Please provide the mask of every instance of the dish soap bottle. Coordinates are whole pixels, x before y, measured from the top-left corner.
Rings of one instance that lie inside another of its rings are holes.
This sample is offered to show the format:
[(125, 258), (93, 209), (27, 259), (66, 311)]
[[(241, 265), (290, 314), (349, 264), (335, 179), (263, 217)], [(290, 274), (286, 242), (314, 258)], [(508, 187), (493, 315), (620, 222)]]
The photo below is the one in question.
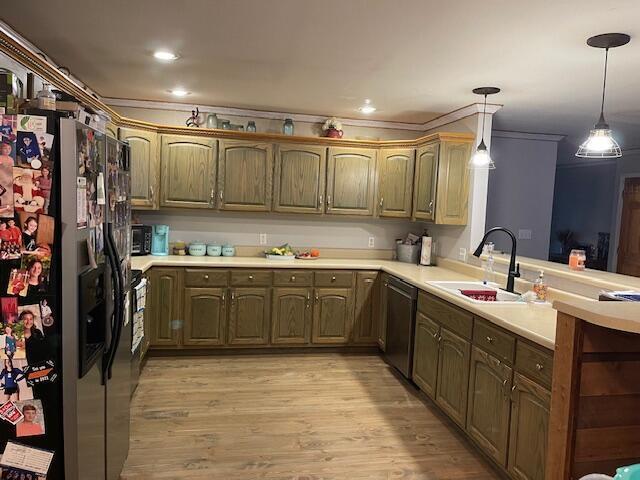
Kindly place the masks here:
[(494, 283), (494, 256), (493, 258), (494, 245), (491, 241), (485, 245), (485, 252), (487, 256), (484, 266), (484, 276), (483, 283), (485, 284)]
[(538, 301), (545, 302), (547, 298), (548, 287), (544, 280), (544, 271), (540, 269), (538, 278), (534, 281), (533, 290), (536, 295)]

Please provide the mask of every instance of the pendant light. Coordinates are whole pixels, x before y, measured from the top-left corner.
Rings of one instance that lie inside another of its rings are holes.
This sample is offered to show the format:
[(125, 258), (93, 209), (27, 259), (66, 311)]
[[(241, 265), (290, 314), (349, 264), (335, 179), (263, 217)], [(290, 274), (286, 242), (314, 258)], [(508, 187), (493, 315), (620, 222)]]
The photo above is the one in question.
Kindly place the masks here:
[(486, 114), (487, 96), (499, 93), (500, 89), (496, 87), (481, 87), (473, 89), (472, 93), (484, 96), (483, 116), (481, 136), (481, 141), (477, 147), (475, 152), (470, 159), (468, 165), (468, 169), (481, 170), (486, 170), (495, 169), (495, 165), (489, 154), (488, 150), (484, 141), (485, 126)]
[(587, 40), (587, 44), (591, 47), (605, 49), (605, 57), (602, 96), (600, 117), (598, 121), (590, 132), (589, 136), (580, 146), (575, 156), (585, 158), (617, 158), (622, 156), (621, 148), (613, 137), (609, 126), (604, 119), (604, 112), (605, 94), (607, 75), (608, 53), (610, 48), (614, 48), (622, 46), (626, 44), (630, 41), (630, 36), (626, 34), (616, 33), (609, 33), (591, 37)]

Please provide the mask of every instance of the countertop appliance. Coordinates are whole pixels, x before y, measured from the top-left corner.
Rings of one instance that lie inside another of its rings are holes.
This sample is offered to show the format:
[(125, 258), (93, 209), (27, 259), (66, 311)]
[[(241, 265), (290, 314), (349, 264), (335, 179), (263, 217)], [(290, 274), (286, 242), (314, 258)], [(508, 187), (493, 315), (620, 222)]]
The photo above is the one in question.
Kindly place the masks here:
[(407, 378), (411, 378), (413, 359), (413, 349), (415, 326), (415, 316), (418, 292), (417, 288), (395, 277), (390, 277), (387, 286), (387, 316), (386, 349), (385, 356), (386, 360)]
[(132, 249), (131, 254), (135, 256), (142, 256), (151, 254), (152, 235), (152, 228), (150, 225), (134, 224), (131, 226), (132, 234)]
[(138, 384), (141, 367), (141, 361), (143, 345), (145, 340), (144, 321), (144, 314), (146, 303), (147, 279), (144, 278), (141, 270), (132, 270), (131, 291), (131, 343), (130, 347), (131, 355), (131, 394), (133, 395)]
[(165, 256), (169, 254), (169, 225), (152, 225), (152, 236), (151, 255)]

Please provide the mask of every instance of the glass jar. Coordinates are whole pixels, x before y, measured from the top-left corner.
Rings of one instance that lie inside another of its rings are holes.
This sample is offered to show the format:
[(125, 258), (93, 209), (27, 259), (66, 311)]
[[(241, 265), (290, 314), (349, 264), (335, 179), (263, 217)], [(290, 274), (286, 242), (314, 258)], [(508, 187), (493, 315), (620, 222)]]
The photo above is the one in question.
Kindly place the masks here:
[(206, 118), (206, 128), (216, 129), (218, 126), (218, 119), (216, 114), (214, 113), (209, 113)]
[(253, 121), (248, 121), (246, 129), (247, 132), (255, 132), (257, 131), (255, 122)]
[(221, 128), (224, 130), (231, 130), (231, 122), (228, 120), (222, 120)]
[(569, 258), (569, 266), (570, 270), (577, 271), (581, 271), (585, 270), (586, 254), (585, 250), (579, 249), (572, 249)]
[(291, 136), (294, 135), (294, 127), (293, 120), (289, 118), (286, 118), (283, 124), (283, 134)]
[(43, 88), (37, 94), (37, 104), (39, 109), (56, 111), (56, 98), (54, 94), (51, 90), (51, 85), (47, 84), (43, 84)]

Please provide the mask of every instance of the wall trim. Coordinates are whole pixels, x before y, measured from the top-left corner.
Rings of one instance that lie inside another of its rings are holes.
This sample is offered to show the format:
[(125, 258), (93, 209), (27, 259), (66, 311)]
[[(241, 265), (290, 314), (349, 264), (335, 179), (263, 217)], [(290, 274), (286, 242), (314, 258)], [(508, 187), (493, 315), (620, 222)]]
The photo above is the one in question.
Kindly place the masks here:
[(492, 130), (492, 137), (504, 138), (517, 139), (528, 140), (543, 141), (558, 142), (565, 138), (567, 135), (559, 134), (533, 133), (514, 131), (498, 130)]

